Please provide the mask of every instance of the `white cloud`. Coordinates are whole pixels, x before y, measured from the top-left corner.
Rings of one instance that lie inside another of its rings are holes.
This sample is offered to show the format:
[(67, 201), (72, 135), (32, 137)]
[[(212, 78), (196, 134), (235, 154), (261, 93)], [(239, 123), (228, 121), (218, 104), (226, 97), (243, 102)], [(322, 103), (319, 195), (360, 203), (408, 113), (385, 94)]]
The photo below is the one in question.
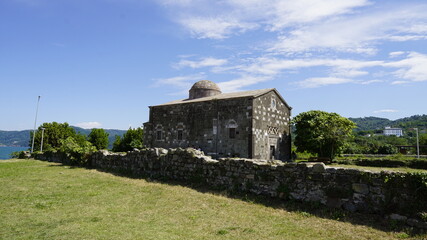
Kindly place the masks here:
[(373, 83), (377, 83), (384, 82), (384, 80), (368, 80), (366, 81), (360, 81), (359, 83), (363, 85), (368, 85)]
[(189, 67), (192, 68), (213, 67), (220, 66), (226, 64), (227, 62), (227, 60), (225, 59), (221, 59), (209, 57), (205, 58), (204, 58), (199, 61), (193, 61), (184, 59), (179, 61), (179, 62), (173, 65), (177, 68)]
[(277, 42), (270, 47), (270, 51), (277, 52), (321, 51), (328, 50), (340, 51), (356, 53), (376, 54), (376, 45), (385, 40), (400, 41), (416, 40), (425, 39), (425, 35), (419, 35), (421, 26), (411, 29), (411, 26), (415, 24), (420, 20), (427, 19), (426, 6), (417, 7), (409, 6), (399, 8), (391, 9), (381, 9), (381, 11), (349, 15), (334, 18), (305, 25), (295, 28), (291, 31), (283, 33), (279, 36)]
[[(377, 46), (382, 41), (411, 41), (427, 39), (427, 4), (401, 4), (401, 3), (386, 5), (367, 0), (273, 0), (269, 1), (257, 0), (231, 0), (227, 1), (187, 0), (174, 1), (168, 0), (158, 0), (172, 11), (171, 17), (186, 29), (196, 38), (225, 39), (249, 31), (256, 30), (273, 32), (277, 40), (270, 44), (269, 51), (275, 53), (291, 53), (309, 51), (322, 51), (329, 50), (374, 55), (377, 51)], [(265, 41), (272, 41), (270, 37)], [(368, 9), (371, 5), (375, 6)]]
[(354, 82), (353, 80), (349, 79), (342, 78), (328, 77), (325, 77), (321, 78), (310, 78), (303, 81), (297, 82), (295, 83), (299, 86), (303, 88), (315, 88), (330, 85), (334, 85), (348, 83)]
[(390, 84), (394, 85), (398, 85), (405, 84), (409, 83), (409, 81), (394, 81)]
[(75, 124), (74, 123), (75, 126), (86, 129), (99, 128), (103, 125), (102, 124), (98, 122), (83, 122)]
[(411, 41), (427, 39), (427, 36), (423, 35), (402, 35), (400, 36), (393, 36), (389, 37), (389, 40), (398, 42)]
[(394, 51), (396, 52), (391, 52), (389, 53), (389, 57), (393, 58), (396, 57), (400, 56), (406, 53), (403, 51)]
[(373, 112), (375, 113), (395, 113), (400, 111), (393, 109), (381, 109), (383, 110), (377, 110)]
[(271, 80), (271, 78), (267, 76), (242, 76), (242, 77), (228, 81), (217, 83), (220, 88), (222, 92), (232, 92), (240, 90), (245, 87), (266, 81)]
[(395, 62), (391, 62), (383, 64), (385, 67), (400, 68), (394, 72), (395, 76), (408, 80), (417, 82), (420, 81), (427, 81), (427, 55), (422, 54), (414, 52), (409, 53), (407, 58)]
[(158, 79), (154, 80), (156, 81), (155, 86), (171, 85), (182, 89), (189, 89), (194, 82), (197, 81), (201, 80), (205, 77), (204, 76), (203, 74), (193, 74), (195, 75), (190, 75), (173, 77), (169, 78)]
[(348, 0), (344, 1), (340, 0), (304, 0), (294, 1), (275, 1), (271, 6), (270, 13), (271, 11), (271, 16), (267, 16), (269, 22), (272, 26), (272, 30), (280, 30), (286, 27), (301, 23), (308, 23), (320, 20), (331, 16), (336, 17), (336, 16), (352, 12), (354, 8), (370, 5), (368, 0)]
[(180, 19), (180, 23), (186, 27), (191, 33), (194, 37), (202, 39), (206, 38), (215, 39), (223, 39), (229, 37), (229, 35), (239, 32), (242, 33), (250, 29), (254, 29), (258, 26), (256, 24), (244, 23), (232, 18), (227, 19), (222, 17), (217, 18), (211, 17), (189, 17), (189, 18)]
[(263, 26), (264, 30), (275, 31), (281, 31), (285, 28), (304, 23), (308, 23), (331, 17), (350, 13), (356, 8), (365, 6), (371, 3), (367, 0), (301, 0), (297, 1), (289, 0), (273, 0), (269, 1), (257, 0), (240, 0), (220, 1), (198, 0), (182, 0), (178, 1), (164, 0), (157, 0), (174, 13), (170, 15), (179, 23), (191, 32), (194, 37), (199, 38), (223, 39), (246, 31), (256, 29)]

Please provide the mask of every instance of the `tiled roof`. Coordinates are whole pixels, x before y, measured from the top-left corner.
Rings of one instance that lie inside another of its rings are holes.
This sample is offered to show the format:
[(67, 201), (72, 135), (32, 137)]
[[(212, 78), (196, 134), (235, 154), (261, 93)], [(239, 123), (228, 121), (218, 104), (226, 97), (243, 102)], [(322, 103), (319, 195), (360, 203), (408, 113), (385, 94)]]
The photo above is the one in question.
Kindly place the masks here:
[(265, 89), (246, 91), (230, 93), (224, 93), (212, 96), (200, 98), (192, 99), (187, 99), (177, 100), (155, 106), (160, 106), (171, 105), (180, 104), (191, 103), (208, 101), (215, 100), (219, 100), (236, 98), (247, 97), (257, 97), (267, 93), (271, 91), (275, 91), (278, 93), (274, 88), (268, 88), (270, 89)]

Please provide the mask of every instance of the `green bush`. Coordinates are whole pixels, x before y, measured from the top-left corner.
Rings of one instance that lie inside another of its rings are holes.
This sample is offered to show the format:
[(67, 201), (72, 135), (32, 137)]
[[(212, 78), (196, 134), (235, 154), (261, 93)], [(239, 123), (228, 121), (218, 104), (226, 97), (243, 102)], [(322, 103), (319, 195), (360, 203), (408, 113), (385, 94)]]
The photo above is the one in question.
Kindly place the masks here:
[(144, 147), (143, 146), (143, 129), (141, 128), (134, 128), (136, 129), (129, 128), (129, 130), (124, 134), (122, 139), (120, 136), (116, 136), (116, 138), (113, 144), (113, 149), (111, 149), (115, 152), (124, 152), (131, 151), (135, 148), (139, 149)]
[[(423, 204), (427, 202), (427, 173), (415, 172), (417, 173), (398, 173), (388, 174), (384, 175), (384, 181), (387, 192), (385, 202), (385, 209), (391, 212), (401, 212), (406, 214), (415, 216), (420, 213), (427, 212), (427, 204)], [(398, 202), (394, 200), (397, 199), (402, 198), (403, 195), (403, 199), (409, 196), (413, 200), (409, 202), (405, 201), (400, 201)]]
[(88, 162), (89, 156), (92, 152), (96, 151), (96, 147), (93, 146), (90, 142), (86, 141), (79, 144), (74, 138), (70, 137), (66, 138), (68, 139), (62, 140), (61, 141), (61, 146), (59, 149), (60, 152), (64, 153), (69, 160), (70, 160), (70, 164), (74, 165), (85, 166), (89, 164)]
[(10, 154), (11, 158), (15, 158), (22, 159), (28, 158), (27, 153), (28, 155), (28, 151), (16, 151), (18, 152), (13, 152)]

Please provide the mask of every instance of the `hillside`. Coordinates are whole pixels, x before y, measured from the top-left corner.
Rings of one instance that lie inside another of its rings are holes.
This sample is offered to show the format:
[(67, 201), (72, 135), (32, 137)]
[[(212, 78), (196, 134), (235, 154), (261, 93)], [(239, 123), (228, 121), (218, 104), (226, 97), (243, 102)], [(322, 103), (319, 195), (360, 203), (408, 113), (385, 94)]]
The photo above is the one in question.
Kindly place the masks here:
[[(29, 146), (30, 136), (30, 132), (33, 130), (13, 131), (1, 131), (0, 129), (0, 146), (4, 145), (5, 146), (14, 146), (25, 147)], [(109, 147), (111, 148), (112, 145), (115, 139), (115, 135), (121, 136), (127, 131), (125, 130), (109, 129), (105, 129), (105, 130), (109, 135)], [(78, 134), (79, 133), (80, 133), (87, 136), (91, 131), (91, 129), (85, 129), (73, 126), (72, 126)]]
[(388, 119), (384, 118), (373, 117), (355, 118), (348, 118), (357, 124), (357, 128), (356, 131), (360, 131), (381, 130), (386, 126), (403, 128), (405, 130), (411, 128), (419, 128), (420, 130), (427, 129), (427, 115), (414, 115), (414, 116), (403, 118), (392, 121)]

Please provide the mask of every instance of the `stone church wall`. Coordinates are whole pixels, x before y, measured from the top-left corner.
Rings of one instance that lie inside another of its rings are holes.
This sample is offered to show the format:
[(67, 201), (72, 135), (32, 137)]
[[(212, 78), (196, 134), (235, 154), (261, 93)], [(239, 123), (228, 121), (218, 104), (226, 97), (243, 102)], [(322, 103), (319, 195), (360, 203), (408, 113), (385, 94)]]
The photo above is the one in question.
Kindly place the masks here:
[(256, 154), (252, 158), (261, 159), (270, 159), (270, 148), (274, 146), (274, 159), (286, 160), (290, 159), (291, 142), (290, 133), (290, 118), (291, 114), (290, 110), (280, 99), (275, 92), (272, 91), (264, 95), (254, 99), (253, 120), (252, 126), (254, 135), (253, 138), (253, 148)]
[[(156, 123), (155, 127), (148, 124), (144, 125), (146, 132), (144, 141), (146, 145), (154, 147), (171, 148), (175, 148), (179, 147), (184, 148), (188, 147), (199, 148), (209, 155), (219, 158), (222, 157), (240, 157), (251, 158), (251, 149), (247, 147), (251, 144), (251, 134), (252, 100), (248, 98), (237, 98), (222, 100), (198, 102), (194, 103), (157, 106), (151, 108), (150, 113), (150, 122)], [(235, 134), (234, 138), (230, 138), (230, 128), (235, 128)], [(158, 130), (162, 131), (162, 139), (158, 140), (156, 135)], [(178, 130), (182, 133), (181, 141), (178, 136)]]
[[(168, 149), (155, 148), (125, 153), (111, 153), (107, 151), (96, 152), (89, 156), (89, 166), (100, 169), (129, 173), (138, 176), (162, 179), (171, 179), (202, 184), (215, 189), (221, 189), (258, 194), (281, 199), (292, 199), (310, 202), (319, 202), (327, 206), (353, 211), (391, 215), (401, 220), (407, 221), (409, 225), (427, 229), (427, 224), (414, 218), (418, 212), (427, 212), (427, 187), (425, 183), (426, 174), (420, 174), (385, 172), (377, 172), (331, 167), (327, 167), (322, 163), (284, 163), (280, 161), (272, 161), (236, 158), (227, 158), (215, 160), (199, 151), (192, 149)], [(62, 155), (46, 154), (44, 155), (36, 155), (36, 159), (49, 160), (60, 162), (70, 162)]]

